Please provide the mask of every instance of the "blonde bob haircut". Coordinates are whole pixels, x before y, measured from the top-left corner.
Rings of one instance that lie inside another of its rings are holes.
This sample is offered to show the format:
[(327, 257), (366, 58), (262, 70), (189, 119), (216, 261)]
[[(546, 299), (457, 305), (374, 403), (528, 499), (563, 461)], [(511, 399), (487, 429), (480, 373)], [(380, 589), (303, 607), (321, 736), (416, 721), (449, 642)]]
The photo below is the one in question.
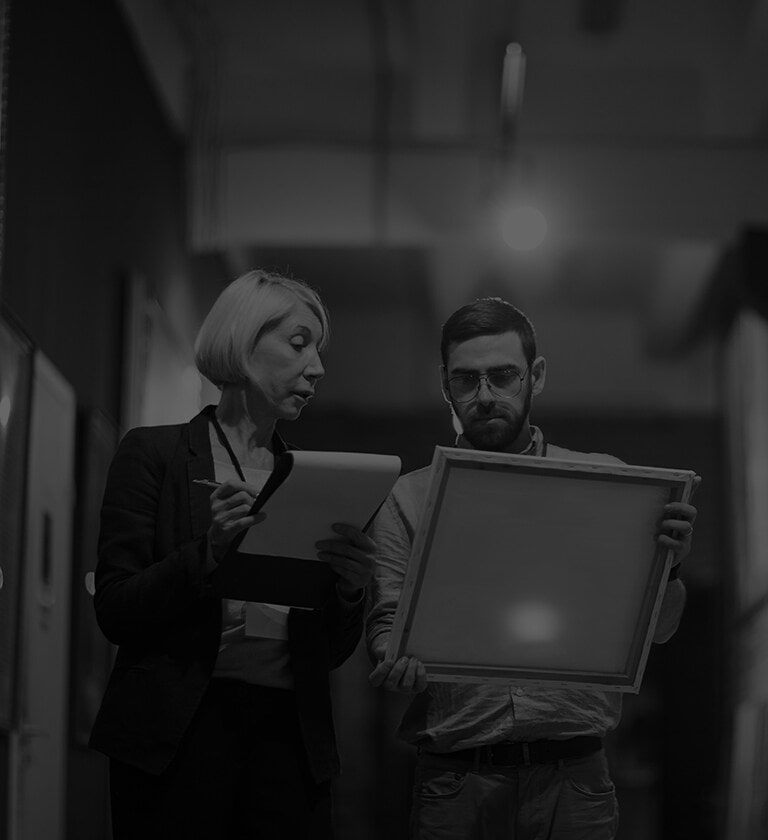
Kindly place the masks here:
[(220, 390), (224, 384), (240, 384), (246, 380), (248, 360), (256, 344), (263, 335), (278, 326), (299, 300), (307, 305), (321, 324), (321, 338), (318, 349), (324, 349), (329, 337), (329, 317), (326, 307), (317, 293), (303, 281), (260, 270), (253, 270), (241, 276), (226, 286), (214, 303), (200, 328), (195, 343), (195, 360), (198, 370)]

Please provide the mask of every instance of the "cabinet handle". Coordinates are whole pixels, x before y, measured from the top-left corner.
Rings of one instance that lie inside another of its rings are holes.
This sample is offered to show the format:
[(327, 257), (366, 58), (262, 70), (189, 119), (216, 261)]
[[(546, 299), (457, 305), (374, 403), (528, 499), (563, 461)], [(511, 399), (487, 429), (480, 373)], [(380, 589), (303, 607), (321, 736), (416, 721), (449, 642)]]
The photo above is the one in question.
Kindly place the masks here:
[(52, 573), (52, 558), (51, 551), (53, 524), (53, 519), (48, 511), (43, 511), (42, 518), (42, 528), (40, 578), (40, 588), (38, 598), (39, 605), (45, 609), (50, 609), (55, 605), (56, 599), (53, 587), (51, 583)]

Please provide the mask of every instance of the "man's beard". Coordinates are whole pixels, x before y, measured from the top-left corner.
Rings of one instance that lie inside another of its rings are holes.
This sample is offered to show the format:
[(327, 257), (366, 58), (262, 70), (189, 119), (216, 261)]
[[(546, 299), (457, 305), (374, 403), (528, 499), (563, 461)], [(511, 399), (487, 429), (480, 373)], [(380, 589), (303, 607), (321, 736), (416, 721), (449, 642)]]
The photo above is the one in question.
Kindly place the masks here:
[(491, 451), (505, 451), (516, 442), (522, 431), (529, 414), (531, 402), (531, 392), (529, 388), (524, 399), (523, 409), (520, 413), (499, 415), (495, 413), (495, 407), (487, 413), (496, 421), (491, 423), (485, 422), (475, 422), (484, 417), (482, 410), (474, 413), (472, 419), (462, 424), (464, 436), (475, 449)]

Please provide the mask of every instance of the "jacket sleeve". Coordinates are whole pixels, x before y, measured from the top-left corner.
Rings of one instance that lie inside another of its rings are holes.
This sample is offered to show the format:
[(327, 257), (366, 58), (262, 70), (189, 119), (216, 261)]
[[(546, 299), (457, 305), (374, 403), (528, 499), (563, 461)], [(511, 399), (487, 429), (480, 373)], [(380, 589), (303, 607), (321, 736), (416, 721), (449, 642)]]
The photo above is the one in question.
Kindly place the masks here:
[(338, 595), (334, 595), (326, 607), (326, 624), (328, 636), (329, 664), (330, 669), (337, 668), (349, 658), (356, 648), (362, 635), (364, 610), (366, 598), (365, 594), (357, 603), (346, 603)]
[(106, 637), (115, 644), (143, 644), (192, 617), (196, 607), (213, 596), (207, 581), (211, 566), (206, 536), (188, 542), (165, 556), (156, 556), (155, 548), (157, 524), (162, 508), (161, 500), (164, 489), (169, 454), (159, 430), (136, 429), (129, 432), (122, 441), (110, 467), (102, 506), (94, 600), (97, 620)]

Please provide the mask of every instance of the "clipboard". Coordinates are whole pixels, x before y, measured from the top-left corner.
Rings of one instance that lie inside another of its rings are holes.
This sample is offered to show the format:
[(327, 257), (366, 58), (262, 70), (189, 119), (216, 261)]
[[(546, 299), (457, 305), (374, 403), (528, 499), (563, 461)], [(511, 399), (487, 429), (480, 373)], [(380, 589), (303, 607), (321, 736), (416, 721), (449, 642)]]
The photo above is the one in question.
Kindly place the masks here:
[(390, 492), (401, 471), (401, 462), (398, 456), (362, 453), (290, 450), (277, 457), (273, 470), (251, 509), (251, 514), (265, 513), (266, 519), (237, 536), (211, 577), (214, 589), (221, 597), (307, 608), (320, 608), (333, 594), (337, 576), (328, 564), (318, 558), (315, 543), (319, 540), (338, 536), (330, 526), (337, 522), (345, 522), (365, 530)]

